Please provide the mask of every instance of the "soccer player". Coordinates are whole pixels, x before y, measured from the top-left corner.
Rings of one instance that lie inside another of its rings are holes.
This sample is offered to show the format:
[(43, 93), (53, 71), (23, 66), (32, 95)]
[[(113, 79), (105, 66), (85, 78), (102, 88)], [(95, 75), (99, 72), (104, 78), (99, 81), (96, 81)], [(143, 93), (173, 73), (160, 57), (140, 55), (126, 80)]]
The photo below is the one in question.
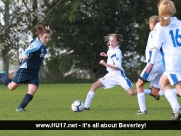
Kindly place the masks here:
[(17, 112), (22, 111), (26, 111), (25, 108), (28, 104), (33, 98), (33, 97), (36, 92), (39, 85), (39, 80), (38, 75), (40, 68), (40, 67), (47, 52), (46, 49), (46, 45), (50, 39), (51, 32), (49, 26), (48, 27), (44, 27), (40, 25), (36, 26), (36, 32), (38, 36), (35, 40), (32, 41), (32, 42), (27, 49), (23, 52), (23, 57), (22, 55), (23, 60), (20, 66), (17, 71), (15, 76), (12, 81), (5, 73), (5, 71), (2, 71), (0, 75), (2, 81), (5, 86), (12, 91), (16, 89), (21, 83), (27, 83), (28, 85), (28, 91), (25, 95), (22, 101), (18, 107), (16, 109)]
[[(148, 65), (148, 64), (153, 62), (152, 53), (151, 49), (150, 51), (151, 44), (152, 46), (152, 42), (151, 40), (153, 36), (153, 30), (155, 26), (159, 21), (159, 17), (155, 15), (149, 18), (149, 23), (150, 31), (148, 39), (145, 53), (146, 55), (146, 60), (147, 64), (145, 68), (143, 70), (136, 84), (137, 94), (138, 101), (140, 110), (137, 113), (137, 115), (143, 114), (147, 114), (146, 106), (145, 101), (145, 94), (143, 89), (144, 85), (148, 82), (150, 82), (151, 91), (151, 95), (157, 95), (160, 89), (159, 82), (159, 80), (164, 71), (164, 66), (163, 68), (161, 53), (159, 52), (156, 57), (155, 63), (152, 67), (152, 64), (149, 68)], [(163, 94), (161, 90), (160, 93), (161, 96)], [(157, 97), (159, 98), (158, 95)]]
[[(170, 84), (174, 86), (178, 92), (178, 93), (181, 97), (181, 68), (180, 64), (181, 60), (181, 31), (181, 21), (176, 18), (178, 17), (174, 17), (172, 16), (176, 13), (176, 9), (174, 3), (170, 0), (163, 0), (159, 2), (158, 6), (158, 10), (159, 16), (162, 20), (160, 22), (156, 24), (154, 31), (152, 42), (153, 42), (153, 46), (152, 51), (154, 56), (153, 59), (156, 55), (157, 53), (161, 48), (163, 59), (163, 63), (165, 68), (165, 72), (163, 74), (160, 79), (159, 84), (161, 88), (165, 93), (165, 96), (172, 108), (173, 112), (172, 116), (172, 120), (175, 122), (179, 121), (181, 117), (181, 109), (177, 99), (176, 95), (170, 85)], [(155, 59), (154, 58), (152, 62), (153, 63), (149, 63), (148, 67), (149, 67), (155, 64)]]
[(108, 58), (107, 60), (107, 64), (104, 60), (100, 60), (99, 64), (100, 64), (104, 65), (107, 69), (108, 73), (103, 77), (94, 83), (92, 85), (89, 92), (88, 93), (84, 104), (84, 108), (85, 110), (89, 110), (90, 109), (90, 105), (94, 96), (96, 89), (101, 88), (99, 87), (104, 87), (104, 89), (108, 89), (113, 87), (117, 85), (119, 85), (126, 90), (128, 94), (132, 95), (136, 95), (138, 93), (132, 89), (132, 85), (131, 81), (127, 78), (122, 67), (122, 53), (119, 47), (119, 46), (121, 43), (122, 39), (122, 35), (118, 34), (110, 34), (104, 37), (105, 41), (109, 47), (107, 54), (103, 52), (100, 53), (100, 56), (103, 56)]

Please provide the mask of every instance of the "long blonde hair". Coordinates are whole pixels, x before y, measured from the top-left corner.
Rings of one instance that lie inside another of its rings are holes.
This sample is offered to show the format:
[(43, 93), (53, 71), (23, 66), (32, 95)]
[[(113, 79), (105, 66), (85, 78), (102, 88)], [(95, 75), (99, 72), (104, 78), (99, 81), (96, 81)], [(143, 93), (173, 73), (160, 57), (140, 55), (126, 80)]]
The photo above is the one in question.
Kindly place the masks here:
[(158, 3), (158, 8), (159, 16), (161, 21), (160, 24), (161, 26), (165, 26), (169, 25), (170, 21), (170, 17), (171, 17), (176, 13), (176, 9), (174, 3), (170, 0), (161, 0), (159, 4)]

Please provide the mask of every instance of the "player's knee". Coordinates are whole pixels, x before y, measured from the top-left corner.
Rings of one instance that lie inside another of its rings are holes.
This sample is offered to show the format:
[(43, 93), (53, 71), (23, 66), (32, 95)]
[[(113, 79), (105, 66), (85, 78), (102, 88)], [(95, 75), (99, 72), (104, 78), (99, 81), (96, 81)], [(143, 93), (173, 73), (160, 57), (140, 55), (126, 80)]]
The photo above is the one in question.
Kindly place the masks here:
[(8, 87), (9, 90), (12, 91), (16, 89), (15, 87)]
[(91, 91), (95, 92), (98, 87), (97, 82), (96, 82), (94, 83), (93, 83), (91, 87)]
[(19, 85), (14, 83), (9, 83), (7, 86), (8, 89), (12, 91), (16, 89)]
[(36, 93), (37, 89), (32, 89), (28, 91), (29, 94), (34, 95)]
[(141, 86), (141, 85), (138, 81), (136, 84), (136, 88), (140, 88)]

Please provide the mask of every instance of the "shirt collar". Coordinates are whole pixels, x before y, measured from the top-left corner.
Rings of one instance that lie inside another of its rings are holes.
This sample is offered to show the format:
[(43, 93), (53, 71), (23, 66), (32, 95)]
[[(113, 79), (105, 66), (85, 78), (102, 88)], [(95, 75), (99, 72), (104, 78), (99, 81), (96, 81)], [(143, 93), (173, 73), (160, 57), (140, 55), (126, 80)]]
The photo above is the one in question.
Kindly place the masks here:
[[(119, 48), (119, 45), (118, 45), (113, 49), (115, 49)], [(110, 48), (110, 46), (108, 46), (110, 51), (110, 49), (112, 49), (114, 48)]]

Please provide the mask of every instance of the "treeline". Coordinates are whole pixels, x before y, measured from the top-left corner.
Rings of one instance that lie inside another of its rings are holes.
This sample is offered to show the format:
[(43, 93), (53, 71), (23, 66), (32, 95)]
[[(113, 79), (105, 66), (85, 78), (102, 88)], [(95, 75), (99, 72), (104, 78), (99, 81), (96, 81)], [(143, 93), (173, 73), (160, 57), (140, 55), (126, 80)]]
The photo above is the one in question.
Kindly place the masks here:
[[(63, 79), (65, 74), (71, 70), (75, 70), (71, 76), (76, 78), (78, 75), (81, 79), (80, 73), (75, 73), (78, 72), (83, 71), (85, 75), (89, 74), (89, 78), (93, 79), (101, 77), (106, 73), (106, 68), (98, 64), (100, 59), (106, 59), (99, 56), (99, 53), (103, 51), (106, 52), (107, 48), (103, 38), (108, 34), (113, 33), (118, 33), (123, 35), (123, 41), (120, 47), (123, 54), (123, 68), (125, 69), (127, 76), (133, 80), (137, 79), (145, 64), (144, 59), (145, 54), (144, 53), (148, 35), (149, 33), (149, 25), (148, 18), (153, 15), (157, 15), (157, 6), (158, 0), (79, 0), (22, 0), (16, 0), (12, 1), (8, 0), (3, 0), (0, 4), (0, 13), (3, 20), (0, 21), (0, 44), (2, 63), (2, 69), (9, 70), (9, 64), (14, 63), (19, 64), (21, 61), (21, 53), (28, 45), (31, 39), (35, 38), (35, 25), (39, 24), (44, 25), (50, 25), (52, 32), (51, 40), (48, 44), (48, 54), (40, 73), (41, 78), (47, 79)], [(173, 0), (177, 9), (181, 8), (181, 1), (177, 0)], [(181, 17), (181, 12), (177, 11), (177, 17)]]

